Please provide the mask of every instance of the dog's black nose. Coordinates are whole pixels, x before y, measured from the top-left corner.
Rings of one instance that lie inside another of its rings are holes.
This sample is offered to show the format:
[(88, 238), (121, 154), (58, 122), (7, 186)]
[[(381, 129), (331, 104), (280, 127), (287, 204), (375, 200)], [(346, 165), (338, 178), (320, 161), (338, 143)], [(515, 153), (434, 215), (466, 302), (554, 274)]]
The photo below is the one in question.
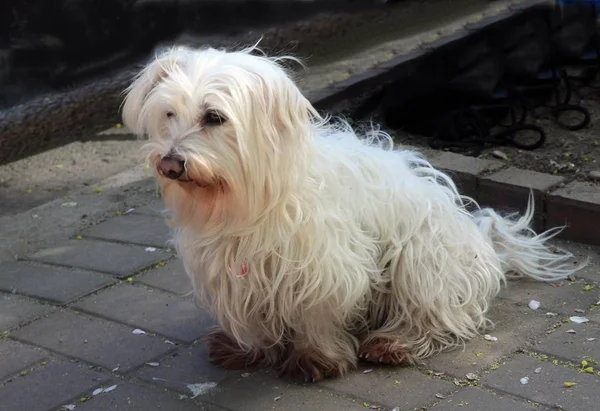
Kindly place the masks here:
[(162, 174), (166, 177), (174, 180), (179, 178), (183, 174), (184, 170), (184, 163), (183, 159), (175, 156), (167, 155), (161, 159), (159, 164), (159, 168)]

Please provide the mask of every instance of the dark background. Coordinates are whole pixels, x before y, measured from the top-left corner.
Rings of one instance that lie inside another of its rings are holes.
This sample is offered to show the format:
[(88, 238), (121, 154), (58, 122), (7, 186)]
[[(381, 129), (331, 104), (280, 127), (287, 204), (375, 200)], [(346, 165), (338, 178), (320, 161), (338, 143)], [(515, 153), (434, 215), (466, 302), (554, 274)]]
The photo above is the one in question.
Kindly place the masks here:
[(235, 35), (251, 28), (261, 28), (303, 19), (324, 12), (352, 11), (382, 5), (386, 0), (135, 0), (3, 0), (0, 5), (0, 110), (17, 104), (44, 93), (74, 87), (80, 82), (109, 73), (147, 56), (159, 42), (172, 39), (184, 32), (199, 35)]

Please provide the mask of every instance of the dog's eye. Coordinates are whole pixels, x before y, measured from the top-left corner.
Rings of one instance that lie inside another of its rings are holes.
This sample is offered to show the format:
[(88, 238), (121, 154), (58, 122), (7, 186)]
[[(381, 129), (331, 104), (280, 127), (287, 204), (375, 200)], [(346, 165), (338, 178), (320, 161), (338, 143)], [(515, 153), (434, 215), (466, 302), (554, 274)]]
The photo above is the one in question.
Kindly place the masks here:
[(170, 111), (169, 110), (166, 114), (167, 118), (173, 118), (175, 115), (176, 114)]
[(203, 119), (203, 123), (208, 126), (219, 125), (223, 124), (226, 120), (227, 119), (218, 112), (213, 110), (209, 110), (211, 111), (207, 111)]

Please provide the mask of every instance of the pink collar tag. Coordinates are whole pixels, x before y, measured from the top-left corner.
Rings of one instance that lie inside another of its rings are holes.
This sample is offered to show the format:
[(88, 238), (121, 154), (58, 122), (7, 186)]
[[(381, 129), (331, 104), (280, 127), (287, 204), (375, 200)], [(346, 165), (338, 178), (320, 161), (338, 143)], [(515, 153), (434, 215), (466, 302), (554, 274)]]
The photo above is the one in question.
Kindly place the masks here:
[(247, 263), (244, 261), (242, 264), (240, 275), (243, 276), (245, 276), (247, 273), (248, 272)]

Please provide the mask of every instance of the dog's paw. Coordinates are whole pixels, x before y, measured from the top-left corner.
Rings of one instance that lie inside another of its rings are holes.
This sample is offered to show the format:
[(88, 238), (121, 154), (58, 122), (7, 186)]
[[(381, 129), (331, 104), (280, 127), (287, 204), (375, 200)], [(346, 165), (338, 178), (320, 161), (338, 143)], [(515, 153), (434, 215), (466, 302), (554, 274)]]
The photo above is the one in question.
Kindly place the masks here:
[(216, 329), (209, 332), (202, 340), (208, 344), (209, 356), (209, 361), (214, 364), (229, 370), (238, 370), (256, 366), (261, 363), (263, 358), (260, 351), (244, 351), (234, 339), (221, 330)]
[(371, 362), (390, 365), (413, 364), (414, 360), (407, 347), (401, 342), (392, 338), (378, 337), (367, 340), (362, 343), (359, 349), (358, 355), (360, 359)]
[(293, 351), (291, 353), (283, 363), (280, 369), (280, 377), (288, 377), (303, 380), (306, 382), (317, 382), (327, 378), (332, 378), (341, 376), (347, 367), (344, 363), (326, 358), (316, 353), (312, 353)]

